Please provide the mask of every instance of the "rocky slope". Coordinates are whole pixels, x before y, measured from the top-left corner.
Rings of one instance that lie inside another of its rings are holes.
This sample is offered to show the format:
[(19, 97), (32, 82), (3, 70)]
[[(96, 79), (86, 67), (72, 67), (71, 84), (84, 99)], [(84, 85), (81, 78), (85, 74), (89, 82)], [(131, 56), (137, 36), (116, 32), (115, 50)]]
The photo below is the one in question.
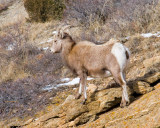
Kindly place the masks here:
[[(130, 37), (128, 41), (124, 44), (130, 49), (131, 53), (131, 61), (128, 68), (126, 78), (127, 76), (128, 92), (130, 96), (131, 104), (124, 108), (120, 108), (119, 105), (120, 104), (122, 91), (120, 87), (115, 84), (112, 77), (105, 79), (94, 79), (88, 82), (88, 90), (87, 92), (89, 97), (86, 104), (84, 105), (81, 104), (81, 99), (75, 100), (74, 96), (78, 88), (78, 85), (71, 86), (67, 89), (57, 93), (56, 97), (50, 97), (49, 99), (51, 102), (45, 109), (33, 114), (33, 116), (28, 116), (20, 118), (16, 117), (11, 119), (7, 119), (0, 122), (0, 127), (9, 128), (13, 127), (34, 128), (65, 128), (69, 127), (92, 128), (153, 128), (160, 128), (160, 63), (160, 35), (152, 34), (154, 36), (143, 36), (138, 34)], [(21, 2), (17, 1), (15, 5), (10, 7), (10, 9), (2, 13), (0, 17), (0, 21), (4, 24), (6, 23), (6, 19), (12, 19), (12, 15), (17, 15), (17, 19), (20, 16), (19, 11), (14, 11), (14, 8), (18, 8), (23, 11), (23, 17), (27, 17), (25, 12), (21, 5)], [(46, 92), (46, 94), (50, 92)], [(17, 109), (14, 113), (16, 113)]]
[(34, 114), (32, 117), (14, 118), (10, 120), (5, 120), (0, 123), (0, 126), (5, 127), (12, 127), (10, 126), (18, 127), (18, 126), (26, 128), (62, 128), (73, 127), (100, 128), (109, 127), (114, 128), (125, 127), (131, 128), (135, 127), (146, 128), (156, 128), (160, 127), (160, 69), (160, 46), (159, 37), (146, 38), (139, 36), (133, 36), (124, 44), (131, 50), (131, 62), (128, 68), (127, 72), (127, 76), (128, 92), (130, 96), (131, 103), (128, 107), (120, 108), (119, 106), (121, 99), (121, 88), (114, 83), (112, 77), (105, 79), (94, 79), (88, 82), (88, 92), (89, 97), (85, 106), (81, 104), (81, 99), (75, 100), (74, 94), (76, 94), (77, 88), (79, 86), (72, 86), (67, 89), (60, 92), (54, 97), (50, 99), (52, 103), (47, 106), (46, 109)]
[[(99, 128), (103, 127), (112, 128), (118, 127), (131, 128), (135, 127), (146, 128), (160, 127), (160, 85), (159, 81), (160, 77), (160, 72), (153, 74), (150, 76), (144, 78), (143, 81), (135, 81), (133, 85), (128, 88), (128, 90), (130, 97), (131, 103), (128, 107), (120, 108), (119, 106), (121, 99), (121, 94), (122, 92), (120, 87), (112, 87), (102, 90), (98, 90), (97, 86), (90, 84), (88, 88), (88, 93), (89, 97), (86, 104), (84, 105), (81, 104), (81, 99), (77, 100), (75, 98), (73, 95), (69, 95), (65, 100), (58, 105), (52, 105), (51, 109), (41, 116), (34, 118), (33, 117), (25, 121), (16, 119), (12, 120), (8, 125), (6, 122), (1, 123), (1, 126), (7, 127), (16, 126), (20, 126), (26, 128), (58, 128), (56, 127), (63, 128), (71, 127), (90, 128)], [(143, 95), (137, 95), (139, 94), (145, 94)]]
[[(120, 98), (118, 98), (118, 96), (121, 91), (117, 89), (110, 91), (112, 90), (105, 90), (98, 93), (97, 96), (101, 95), (101, 97), (95, 101), (93, 101), (89, 103), (85, 106), (81, 105), (80, 102), (75, 101), (73, 96), (69, 96), (67, 100), (54, 111), (51, 113), (45, 115), (36, 121), (36, 123), (32, 123), (24, 127), (47, 127), (45, 128), (52, 127), (75, 127), (75, 126), (84, 128), (95, 127), (95, 128), (100, 127), (112, 127), (110, 128), (119, 127), (146, 127), (156, 127), (160, 126), (160, 100), (159, 94), (160, 92), (160, 85), (157, 85), (155, 90), (139, 98), (139, 100), (134, 101), (129, 107), (123, 108), (116, 108), (103, 114), (101, 113), (104, 111), (108, 110), (120, 102)], [(71, 101), (68, 101), (69, 97)]]

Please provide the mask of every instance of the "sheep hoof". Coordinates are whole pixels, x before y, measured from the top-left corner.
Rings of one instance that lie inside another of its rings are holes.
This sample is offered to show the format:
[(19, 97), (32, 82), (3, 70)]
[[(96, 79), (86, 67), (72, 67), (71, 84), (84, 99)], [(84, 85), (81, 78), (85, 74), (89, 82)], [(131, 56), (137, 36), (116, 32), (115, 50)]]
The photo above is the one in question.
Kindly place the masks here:
[(126, 106), (129, 106), (130, 102), (131, 101), (126, 101)]
[(123, 108), (126, 106), (127, 106), (131, 103), (128, 101), (124, 101), (126, 102), (121, 102), (120, 107)]
[(122, 102), (120, 105), (121, 108), (124, 108), (125, 107)]
[(86, 103), (86, 99), (82, 101), (81, 104), (85, 105)]

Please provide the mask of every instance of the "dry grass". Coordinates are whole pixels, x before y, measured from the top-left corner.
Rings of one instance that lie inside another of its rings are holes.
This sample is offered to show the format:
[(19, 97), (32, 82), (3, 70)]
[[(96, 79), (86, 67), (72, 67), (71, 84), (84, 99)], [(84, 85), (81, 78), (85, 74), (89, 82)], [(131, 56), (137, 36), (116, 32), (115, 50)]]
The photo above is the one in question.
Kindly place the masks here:
[[(29, 76), (36, 76), (36, 74), (43, 73), (55, 74), (54, 72), (58, 69), (59, 69), (63, 66), (60, 57), (56, 57), (60, 55), (52, 55), (52, 53), (48, 52), (44, 52), (40, 47), (38, 48), (40, 42), (42, 38), (46, 36), (46, 38), (50, 36), (51, 35), (47, 34), (49, 30), (49, 28), (52, 28), (53, 24), (49, 23), (43, 24), (33, 24), (27, 23), (23, 20), (19, 20), (12, 23), (6, 24), (7, 25), (1, 27), (0, 36), (0, 43), (1, 49), (0, 58), (1, 56), (0, 65), (0, 70), (1, 68), (0, 77), (0, 82), (13, 81), (25, 78)], [(46, 30), (46, 32), (43, 31)]]
[(159, 7), (160, 4), (158, 0), (151, 0), (147, 1), (143, 0), (141, 1), (137, 0), (133, 0), (127, 1), (128, 0), (120, 1), (111, 0), (113, 1), (102, 0), (104, 1), (96, 0), (84, 0), (87, 2), (83, 2), (80, 0), (75, 1), (69, 0), (69, 4), (65, 14), (66, 17), (65, 17), (68, 22), (70, 21), (73, 24), (78, 24), (81, 26), (85, 26), (83, 30), (87, 36), (88, 34), (86, 33), (92, 33), (93, 36), (91, 36), (92, 39), (97, 40), (103, 41), (108, 40), (111, 38), (116, 38), (123, 37), (131, 35), (138, 33), (146, 32), (159, 31), (160, 26), (158, 21), (160, 20)]
[(57, 91), (64, 90), (63, 88), (55, 91), (49, 92), (42, 92), (42, 88), (49, 84), (53, 84), (56, 80), (60, 78), (61, 74), (61, 69), (63, 65), (60, 58), (60, 55), (58, 54), (53, 55), (52, 53), (43, 50), (37, 47), (36, 41), (40, 41), (47, 33), (47, 31), (45, 35), (43, 32), (44, 28), (46, 30), (51, 27), (51, 23), (46, 23), (46, 25), (40, 24), (34, 24), (26, 23), (24, 19), (18, 19), (13, 22), (9, 22), (1, 26), (0, 37), (0, 50), (1, 48), (0, 55), (0, 92), (0, 116), (1, 114), (0, 120), (9, 119), (16, 116), (20, 117), (24, 117), (28, 115), (32, 115), (50, 103), (49, 98), (55, 96)]
[(58, 22), (56, 21), (49, 21), (51, 22), (41, 23), (34, 23), (30, 24), (29, 22), (30, 26), (30, 38), (29, 36), (30, 42), (34, 42), (34, 44), (38, 46), (40, 43), (41, 42), (46, 42), (48, 39), (49, 38), (53, 36), (52, 33), (52, 32), (55, 28), (56, 25), (57, 27)]

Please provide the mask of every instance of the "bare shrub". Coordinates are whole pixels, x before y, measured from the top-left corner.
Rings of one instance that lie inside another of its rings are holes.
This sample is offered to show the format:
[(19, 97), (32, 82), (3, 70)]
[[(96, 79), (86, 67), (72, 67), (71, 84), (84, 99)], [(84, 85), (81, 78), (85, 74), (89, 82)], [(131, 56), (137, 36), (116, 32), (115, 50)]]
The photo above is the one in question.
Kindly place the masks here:
[(109, 16), (110, 12), (111, 14), (113, 10), (112, 11), (113, 5), (112, 7), (112, 2), (111, 2), (107, 0), (68, 0), (66, 3), (67, 8), (65, 12), (65, 15), (68, 21), (71, 17), (71, 21), (73, 19), (75, 19), (80, 23), (86, 26), (87, 27), (94, 22), (97, 22), (104, 23)]
[(130, 35), (135, 33), (139, 33), (143, 32), (152, 31), (153, 29), (152, 27), (148, 27), (153, 23), (153, 18), (154, 19), (158, 22), (159, 13), (156, 13), (158, 9), (158, 0), (127, 0), (101, 0), (103, 1), (97, 0), (85, 0), (85, 2), (81, 0), (68, 0), (66, 4), (67, 6), (65, 13), (65, 15), (66, 19), (71, 21), (71, 22), (75, 21), (79, 23), (79, 24), (88, 28), (84, 31), (88, 30), (87, 29), (93, 33), (93, 37), (97, 39), (94, 40), (99, 40), (97, 36), (101, 34), (102, 36), (102, 40), (108, 40), (109, 38), (122, 37)]
[(15, 0), (1, 0), (0, 3), (0, 13), (3, 11), (7, 10), (10, 5), (12, 5), (12, 2)]
[(37, 77), (29, 77), (22, 80), (19, 80), (15, 82), (11, 82), (3, 83), (0, 85), (0, 120), (4, 120), (6, 119), (8, 120), (14, 117), (25, 117), (30, 115), (31, 116), (35, 115), (35, 113), (41, 110), (51, 103), (49, 99), (50, 97), (54, 97), (55, 96), (57, 91), (59, 91), (64, 88), (56, 90), (53, 89), (51, 92), (43, 91), (42, 92), (42, 88), (46, 85), (55, 81), (55, 77), (46, 75), (40, 75)]
[(25, 68), (29, 70), (31, 74), (37, 75), (38, 74), (47, 74), (55, 76), (62, 76), (60, 75), (61, 73), (61, 69), (63, 66), (62, 60), (60, 58), (60, 54), (53, 54), (49, 52), (41, 52), (41, 53), (37, 55), (32, 58), (28, 59), (28, 63), (29, 64), (25, 65)]
[(24, 21), (20, 20), (9, 24), (6, 26), (2, 26), (1, 30), (3, 30), (0, 33), (0, 45), (4, 47), (3, 48), (11, 47), (10, 48), (10, 49), (22, 47), (27, 43), (28, 43), (29, 39), (29, 33), (30, 29), (29, 31), (30, 26), (26, 26), (24, 25)]
[(60, 58), (58, 54), (54, 55), (50, 52), (46, 52), (34, 45), (34, 42), (30, 42), (30, 24), (25, 24), (21, 21), (1, 27), (0, 36), (0, 94), (0, 116), (1, 114), (0, 120), (10, 119), (13, 117), (24, 117), (28, 115), (33, 115), (49, 104), (51, 103), (49, 98), (55, 96), (57, 91), (63, 90), (63, 87), (56, 90), (53, 89), (51, 92), (44, 91), (42, 90), (46, 85), (55, 83), (60, 76), (62, 64)]
[(45, 22), (50, 20), (53, 19), (61, 19), (63, 14), (63, 11), (65, 7), (63, 3), (63, 0), (24, 0), (24, 6), (26, 9), (29, 15), (31, 21), (41, 22)]
[(118, 36), (123, 36), (127, 34), (127, 33), (131, 34), (135, 33), (139, 33), (145, 31), (146, 31), (147, 26), (149, 25), (152, 19), (151, 17), (153, 13), (153, 10), (152, 10), (156, 5), (157, 1), (153, 0), (147, 0), (149, 1), (143, 0), (131, 0), (129, 1), (124, 1), (120, 3), (122, 4), (117, 7), (117, 11), (114, 14), (111, 20), (108, 20), (107, 25), (108, 26), (112, 29), (110, 30), (116, 33), (120, 33), (122, 34)]
[(159, 25), (160, 17), (160, 12), (159, 14), (160, 10), (160, 7), (159, 9), (160, 5), (160, 1), (158, 1), (158, 4), (157, 2), (154, 4), (157, 4), (154, 8), (153, 6), (151, 11), (153, 12), (149, 14), (151, 14), (150, 18), (151, 16), (150, 21), (150, 23), (147, 27), (147, 31), (150, 31), (148, 32), (153, 31), (159, 31), (160, 29), (160, 23)]
[(45, 52), (41, 49), (40, 49), (36, 46), (35, 46), (33, 42), (29, 43), (30, 37), (30, 33), (29, 35), (30, 30), (30, 26), (25, 25), (20, 21), (15, 23), (8, 25), (10, 26), (3, 27), (2, 31), (0, 33), (0, 45), (3, 52), (1, 52), (0, 57), (0, 71), (1, 69), (0, 76), (0, 82), (14, 81), (16, 80), (25, 78), (29, 76), (35, 76), (39, 74), (51, 74), (55, 76), (57, 71), (60, 77), (60, 74), (61, 70), (58, 71), (56, 70), (61, 69), (62, 65), (61, 59), (59, 59), (58, 55), (53, 55), (53, 54), (49, 52)]
[[(19, 56), (17, 55), (16, 54), (14, 58), (13, 55), (14, 57), (13, 53), (14, 51), (18, 52), (19, 50), (17, 49), (22, 49), (27, 43), (28, 39), (28, 35), (26, 30), (22, 24), (24, 23), (20, 22), (22, 21), (11, 24), (8, 26), (3, 27), (1, 32), (0, 33), (0, 45), (2, 50), (6, 51), (4, 57), (4, 53), (1, 54), (0, 67), (1, 70), (0, 75), (1, 80), (0, 82), (4, 81), (17, 79), (17, 77), (23, 77), (21, 78), (28, 76), (29, 73), (23, 69), (23, 66), (19, 65), (20, 66), (16, 66), (18, 65), (15, 60), (19, 60), (22, 61), (21, 64), (24, 62), (23, 59), (19, 59)], [(20, 56), (24, 57), (25, 52), (21, 52), (23, 53), (20, 53)], [(25, 51), (25, 49), (22, 50)], [(12, 57), (11, 55), (12, 53)]]

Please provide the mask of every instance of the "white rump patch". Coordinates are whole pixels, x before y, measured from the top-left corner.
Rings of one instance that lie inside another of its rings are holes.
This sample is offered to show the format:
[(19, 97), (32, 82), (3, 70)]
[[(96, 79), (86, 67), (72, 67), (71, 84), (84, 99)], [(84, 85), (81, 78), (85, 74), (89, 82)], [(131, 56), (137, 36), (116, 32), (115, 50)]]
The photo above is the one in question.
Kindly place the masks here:
[(123, 71), (123, 70), (126, 65), (127, 60), (126, 57), (126, 53), (125, 55), (126, 50), (129, 51), (129, 50), (125, 49), (127, 48), (120, 43), (115, 43), (112, 48), (111, 53), (115, 56), (118, 63), (120, 67), (121, 71)]

